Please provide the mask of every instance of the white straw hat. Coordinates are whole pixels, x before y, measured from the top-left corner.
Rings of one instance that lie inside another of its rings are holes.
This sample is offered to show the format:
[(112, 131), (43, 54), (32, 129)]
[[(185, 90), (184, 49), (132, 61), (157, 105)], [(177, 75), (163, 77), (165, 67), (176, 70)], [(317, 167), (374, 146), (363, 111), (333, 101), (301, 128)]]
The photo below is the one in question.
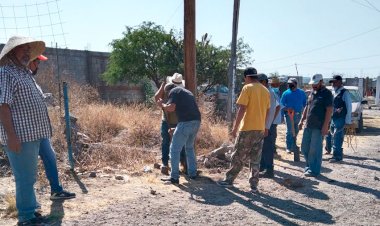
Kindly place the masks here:
[(167, 81), (170, 83), (172, 83), (176, 85), (176, 86), (185, 87), (185, 80), (184, 82), (182, 74), (176, 73), (174, 73), (171, 77), (167, 77)]
[(0, 54), (0, 63), (8, 53), (9, 53), (15, 48), (18, 46), (25, 44), (29, 44), (30, 46), (30, 61), (35, 59), (45, 51), (45, 44), (43, 41), (39, 41), (34, 39), (30, 37), (16, 36), (12, 36), (8, 41), (3, 48)]

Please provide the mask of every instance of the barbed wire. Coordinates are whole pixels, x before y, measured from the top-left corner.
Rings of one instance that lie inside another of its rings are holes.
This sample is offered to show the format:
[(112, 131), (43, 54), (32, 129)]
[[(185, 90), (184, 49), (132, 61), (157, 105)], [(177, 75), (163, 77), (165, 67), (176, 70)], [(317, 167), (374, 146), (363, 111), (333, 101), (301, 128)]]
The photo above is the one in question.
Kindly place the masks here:
[(16, 35), (30, 36), (35, 38), (39, 38), (43, 40), (47, 43), (59, 43), (59, 48), (67, 48), (66, 36), (67, 34), (64, 30), (61, 15), (62, 11), (57, 3), (61, 0), (36, 0), (36, 2), (34, 3), (14, 5), (10, 4), (6, 5), (0, 3), (0, 43), (6, 43), (11, 36)]

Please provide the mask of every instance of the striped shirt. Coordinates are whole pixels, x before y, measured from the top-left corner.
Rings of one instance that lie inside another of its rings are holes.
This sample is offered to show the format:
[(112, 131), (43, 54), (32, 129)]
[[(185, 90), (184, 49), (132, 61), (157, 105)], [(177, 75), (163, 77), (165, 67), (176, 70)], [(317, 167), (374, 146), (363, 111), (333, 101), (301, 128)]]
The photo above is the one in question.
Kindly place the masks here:
[[(28, 69), (10, 65), (0, 67), (0, 104), (8, 104), (10, 108), (13, 125), (17, 136), (21, 142), (26, 142), (35, 141), (44, 138), (50, 138), (52, 133), (47, 107), (43, 96), (36, 86), (31, 74)], [(0, 122), (0, 141), (3, 145), (7, 145), (7, 138), (5, 130), (2, 124)]]

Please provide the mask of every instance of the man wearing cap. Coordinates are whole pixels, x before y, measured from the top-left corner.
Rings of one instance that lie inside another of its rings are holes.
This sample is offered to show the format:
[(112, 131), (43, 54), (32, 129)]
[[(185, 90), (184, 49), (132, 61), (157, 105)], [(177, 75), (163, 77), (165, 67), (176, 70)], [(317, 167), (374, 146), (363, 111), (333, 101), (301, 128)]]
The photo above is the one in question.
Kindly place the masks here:
[(225, 179), (217, 182), (221, 186), (231, 186), (243, 167), (246, 160), (250, 160), (250, 171), (249, 181), (251, 189), (251, 193), (256, 194), (259, 180), (259, 172), (263, 141), (265, 130), (266, 119), (269, 117), (270, 99), (270, 94), (267, 88), (260, 84), (258, 78), (257, 69), (250, 67), (244, 70), (244, 74), (245, 84), (237, 101), (238, 110), (233, 128), (230, 135), (235, 138), (237, 134), (234, 147), (234, 151), (232, 155), (231, 165), (230, 169), (226, 172)]
[(201, 115), (194, 96), (189, 90), (171, 83), (164, 87), (166, 93), (168, 93), (168, 99), (165, 104), (161, 98), (158, 102), (159, 106), (163, 108), (167, 112), (175, 112), (178, 119), (178, 123), (174, 131), (170, 148), (171, 165), (172, 169), (169, 177), (160, 179), (163, 181), (174, 184), (179, 184), (179, 169), (180, 153), (184, 146), (185, 147), (187, 164), (187, 172), (190, 179), (195, 179), (197, 176), (197, 168), (195, 152), (195, 139), (201, 123)]
[(16, 188), (16, 207), (18, 211), (18, 225), (37, 225), (44, 220), (35, 216), (35, 211), (37, 204), (34, 188), (37, 176), (37, 163), (40, 143), (43, 138), (50, 138), (52, 133), (47, 108), (42, 94), (37, 88), (31, 75), (30, 71), (27, 67), (31, 59), (33, 59), (42, 54), (45, 49), (45, 43), (28, 37), (15, 36), (10, 38), (2, 50), (0, 56), (0, 141), (6, 151), (15, 178)]
[[(178, 120), (177, 116), (175, 112), (167, 112), (163, 110), (162, 112), (161, 131), (162, 142), (161, 144), (162, 160), (161, 173), (165, 175), (169, 175), (169, 155), (171, 139), (171, 135), (169, 131), (174, 131), (175, 127), (177, 126)], [(162, 83), (159, 89), (155, 94), (155, 100), (158, 105), (160, 100), (166, 103), (169, 94), (165, 92), (165, 85), (169, 84), (173, 84), (180, 87), (185, 87), (185, 82), (182, 77), (182, 74), (175, 73), (166, 79), (168, 81)], [(186, 156), (184, 148), (181, 152), (180, 161), (186, 174), (187, 171)]]
[(345, 124), (350, 125), (351, 123), (352, 101), (349, 92), (343, 86), (343, 80), (341, 75), (334, 75), (332, 79), (328, 83), (332, 83), (333, 89), (333, 112), (332, 119), (330, 127), (330, 131), (326, 138), (326, 151), (331, 154), (331, 149), (333, 149), (333, 157), (328, 161), (332, 163), (341, 161), (343, 158), (343, 148), (342, 148), (344, 137), (344, 128)]
[(270, 94), (270, 103), (269, 114), (266, 119), (265, 126), (265, 136), (263, 144), (261, 160), (260, 165), (260, 171), (262, 172), (261, 177), (270, 178), (274, 178), (274, 165), (273, 165), (275, 145), (275, 138), (277, 131), (277, 124), (274, 124), (274, 120), (278, 115), (280, 110), (280, 106), (275, 93), (274, 92), (270, 86), (269, 88), (269, 82), (267, 76), (264, 74), (260, 74), (259, 79), (260, 83), (267, 88)]
[[(287, 126), (286, 137), (286, 152), (289, 153), (294, 150), (296, 144), (294, 142), (296, 139), (293, 138), (292, 130), (292, 126), (294, 126), (296, 137), (298, 134), (298, 130), (297, 126), (300, 120), (301, 116), (303, 110), (306, 105), (306, 96), (305, 92), (301, 89), (297, 88), (298, 81), (294, 78), (289, 78), (288, 82), (288, 88), (282, 95), (281, 100), (281, 104), (283, 107), (285, 117), (285, 121)], [(289, 111), (294, 111), (294, 117), (292, 121), (290, 116)]]
[[(62, 185), (59, 183), (59, 179), (57, 166), (56, 155), (54, 150), (51, 144), (50, 139), (44, 137), (41, 141), (39, 149), (39, 155), (44, 165), (46, 175), (49, 181), (51, 189), (51, 193), (50, 200), (62, 200), (75, 198), (76, 194), (67, 191), (63, 189)], [(36, 59), (32, 60), (29, 64), (29, 68), (31, 71), (32, 75), (36, 75), (38, 70), (40, 61), (45, 61), (49, 59), (43, 55), (39, 55)], [(45, 95), (39, 85), (35, 82), (36, 87), (40, 90), (41, 94), (45, 97)]]
[(299, 129), (302, 129), (304, 121), (306, 120), (306, 124), (303, 135), (301, 149), (305, 159), (306, 164), (305, 171), (305, 176), (312, 176), (314, 177), (320, 174), (322, 159), (322, 148), (323, 136), (327, 135), (329, 130), (329, 125), (333, 108), (333, 97), (331, 92), (323, 85), (323, 76), (320, 74), (315, 74), (312, 78), (309, 84), (312, 84), (313, 92), (309, 95), (307, 106), (304, 111), (300, 122), (299, 123)]

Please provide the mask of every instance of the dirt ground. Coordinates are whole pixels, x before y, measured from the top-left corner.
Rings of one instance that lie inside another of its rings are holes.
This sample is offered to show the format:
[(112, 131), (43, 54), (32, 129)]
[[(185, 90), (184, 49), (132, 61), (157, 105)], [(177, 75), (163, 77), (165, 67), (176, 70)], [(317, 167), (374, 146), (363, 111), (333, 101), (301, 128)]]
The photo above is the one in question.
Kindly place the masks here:
[[(364, 115), (365, 130), (351, 141), (352, 147), (347, 147), (347, 143), (344, 144), (344, 162), (335, 164), (323, 161), (322, 175), (316, 178), (303, 177), (304, 160), (298, 163), (292, 162), (292, 156), (284, 152), (285, 125), (279, 126), (278, 141), (279, 149), (275, 164), (275, 179), (260, 179), (259, 194), (254, 196), (249, 193), (248, 172), (247, 167), (240, 174), (234, 188), (221, 188), (215, 182), (223, 177), (224, 173), (213, 173), (206, 169), (202, 169), (201, 178), (194, 181), (181, 177), (179, 186), (161, 184), (159, 170), (132, 176), (126, 171), (111, 172), (106, 170), (98, 173), (96, 178), (90, 178), (87, 173), (65, 183), (66, 188), (77, 193), (77, 198), (63, 202), (53, 202), (49, 200), (48, 188), (38, 189), (38, 198), (42, 205), (43, 214), (50, 216), (51, 225), (328, 225), (332, 224), (343, 225), (380, 225), (380, 110), (365, 110)], [(16, 225), (16, 219), (4, 217), (6, 208), (3, 196), (14, 191), (14, 183), (11, 177), (0, 178), (0, 225)], [(115, 175), (123, 175), (125, 180), (116, 180)], [(297, 141), (301, 141), (302, 131)], [(330, 156), (323, 155), (325, 160)]]

